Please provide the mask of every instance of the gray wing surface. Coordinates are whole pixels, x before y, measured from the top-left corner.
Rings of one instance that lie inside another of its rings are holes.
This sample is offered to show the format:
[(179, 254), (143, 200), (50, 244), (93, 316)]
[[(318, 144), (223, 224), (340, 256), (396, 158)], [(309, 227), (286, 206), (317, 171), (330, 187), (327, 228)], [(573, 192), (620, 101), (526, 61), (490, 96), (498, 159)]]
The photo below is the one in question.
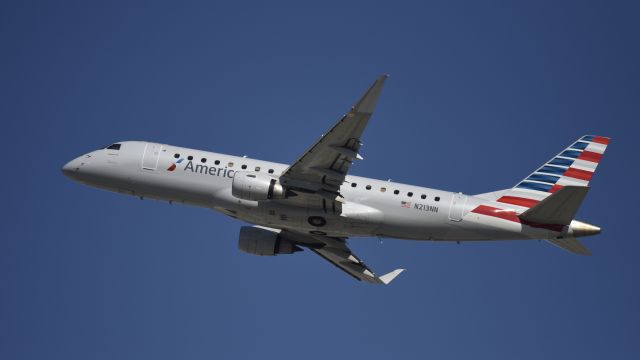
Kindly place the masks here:
[(379, 277), (363, 262), (357, 257), (353, 253), (347, 245), (345, 238), (332, 237), (319, 235), (313, 235), (300, 233), (287, 230), (281, 230), (280, 236), (301, 246), (306, 247), (351, 276), (358, 280), (376, 284), (388, 284), (405, 269), (397, 269), (389, 273)]
[(376, 80), (358, 102), (325, 134), (288, 168), (281, 175), (281, 182), (294, 190), (297, 189), (331, 198), (339, 197), (339, 190), (352, 163), (357, 159), (362, 159), (358, 152), (362, 144), (360, 138), (371, 116), (387, 75), (382, 75)]

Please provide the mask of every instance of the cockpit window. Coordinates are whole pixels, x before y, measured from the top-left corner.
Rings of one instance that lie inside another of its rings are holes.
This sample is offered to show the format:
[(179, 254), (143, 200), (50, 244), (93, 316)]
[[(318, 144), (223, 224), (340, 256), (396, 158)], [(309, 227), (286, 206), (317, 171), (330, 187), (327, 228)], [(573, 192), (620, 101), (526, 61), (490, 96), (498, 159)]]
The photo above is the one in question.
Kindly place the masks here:
[(113, 150), (120, 150), (121, 144), (117, 143), (115, 144), (113, 144), (107, 147), (106, 149)]

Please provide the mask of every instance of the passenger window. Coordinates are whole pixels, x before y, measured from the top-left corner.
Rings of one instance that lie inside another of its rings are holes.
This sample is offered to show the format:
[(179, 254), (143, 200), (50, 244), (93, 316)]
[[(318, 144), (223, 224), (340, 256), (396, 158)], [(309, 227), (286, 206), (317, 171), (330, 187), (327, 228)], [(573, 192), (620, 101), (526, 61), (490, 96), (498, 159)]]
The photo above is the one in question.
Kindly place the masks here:
[(231, 168), (232, 166), (233, 168), (234, 163), (233, 162), (229, 162), (227, 166)]
[(371, 185), (366, 185), (366, 190), (371, 190)]
[(435, 199), (436, 203), (438, 201), (440, 201), (440, 197), (436, 196)]
[(188, 156), (188, 158), (186, 158), (190, 161), (193, 160), (193, 156)]
[(215, 160), (214, 163), (215, 165), (219, 165), (220, 163), (220, 161), (219, 160)]
[(175, 155), (174, 153), (174, 158), (178, 159), (180, 156), (180, 154), (176, 153)]
[(109, 146), (108, 145), (107, 149), (112, 150), (120, 150), (121, 144), (113, 144)]
[(421, 197), (421, 199), (426, 199), (426, 195), (424, 194), (422, 194)]
[(261, 168), (258, 166), (256, 166), (255, 169), (256, 172), (259, 172)]
[(394, 190), (394, 194), (397, 195), (399, 194), (399, 190)]
[(355, 188), (357, 185), (357, 183), (353, 182), (352, 184), (351, 182), (351, 187)]
[(240, 167), (243, 169), (246, 169), (247, 167), (248, 166), (244, 164)]
[(275, 171), (273, 169), (269, 169), (268, 172), (269, 173), (271, 174)]
[(408, 197), (412, 197), (413, 195), (413, 193), (411, 192), (409, 192), (407, 193)]
[(382, 193), (386, 192), (386, 188), (385, 187), (381, 187), (380, 190), (380, 192), (384, 192)]
[(204, 163), (206, 163), (207, 159), (205, 158), (201, 158), (201, 162)]

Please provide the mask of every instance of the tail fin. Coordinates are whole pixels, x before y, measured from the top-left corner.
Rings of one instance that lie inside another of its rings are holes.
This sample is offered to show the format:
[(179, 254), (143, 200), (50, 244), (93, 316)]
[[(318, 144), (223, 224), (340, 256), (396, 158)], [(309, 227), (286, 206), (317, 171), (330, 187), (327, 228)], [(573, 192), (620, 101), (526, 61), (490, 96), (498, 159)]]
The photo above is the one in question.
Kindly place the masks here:
[[(541, 213), (542, 208), (546, 214), (552, 205), (556, 205), (570, 195), (576, 196), (580, 195), (579, 201), (572, 200), (576, 211), (586, 192), (589, 182), (609, 143), (609, 137), (587, 135), (580, 138), (567, 148), (544, 164), (526, 178), (500, 196), (494, 201), (499, 205), (508, 204), (519, 212), (524, 212), (523, 215), (536, 205), (542, 205), (542, 201), (565, 187), (573, 188), (556, 198), (552, 202), (530, 214), (532, 218), (535, 212), (537, 218)], [(569, 211), (560, 218), (566, 221)], [(584, 188), (584, 194), (575, 188)], [(575, 215), (575, 210), (571, 216)]]

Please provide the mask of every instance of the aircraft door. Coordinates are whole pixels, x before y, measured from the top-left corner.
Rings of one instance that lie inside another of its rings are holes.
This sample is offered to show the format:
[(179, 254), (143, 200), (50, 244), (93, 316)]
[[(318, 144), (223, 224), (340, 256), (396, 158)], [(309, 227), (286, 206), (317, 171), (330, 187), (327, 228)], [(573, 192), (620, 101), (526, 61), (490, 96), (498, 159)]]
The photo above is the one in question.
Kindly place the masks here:
[(142, 163), (142, 169), (149, 171), (155, 171), (158, 165), (159, 157), (161, 151), (162, 145), (153, 143), (147, 143), (144, 150), (143, 154)]
[(467, 200), (467, 196), (461, 193), (457, 193), (452, 196), (449, 213), (449, 219), (453, 221), (461, 221), (464, 214), (464, 208), (466, 204)]

